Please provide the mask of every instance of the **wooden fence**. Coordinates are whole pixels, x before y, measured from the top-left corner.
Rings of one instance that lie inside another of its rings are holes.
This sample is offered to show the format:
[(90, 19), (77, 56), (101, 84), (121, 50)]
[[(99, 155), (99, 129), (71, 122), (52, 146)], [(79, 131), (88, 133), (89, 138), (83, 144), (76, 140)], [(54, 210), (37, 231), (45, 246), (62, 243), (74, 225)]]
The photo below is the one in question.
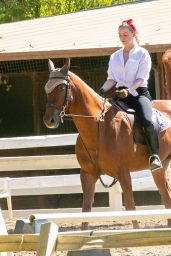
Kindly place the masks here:
[[(80, 231), (58, 232), (58, 226), (54, 223), (48, 222), (41, 225), (40, 235), (38, 234), (30, 235), (32, 234), (18, 235), (0, 235), (0, 252), (37, 251), (37, 256), (54, 256), (56, 251), (82, 251), (88, 250), (90, 255), (92, 255), (93, 250), (99, 250), (96, 252), (103, 252), (99, 255), (107, 255), (103, 253), (104, 249), (127, 247), (134, 247), (171, 245), (171, 229), (167, 228), (131, 230), (94, 230)], [(58, 223), (65, 222), (82, 222), (89, 221), (93, 222), (102, 221), (112, 221), (117, 220), (122, 221), (148, 219), (164, 219), (171, 218), (171, 210), (146, 210), (142, 211), (123, 211), (119, 212), (85, 213), (62, 214), (64, 215), (58, 214), (54, 215), (52, 219), (57, 221)]]

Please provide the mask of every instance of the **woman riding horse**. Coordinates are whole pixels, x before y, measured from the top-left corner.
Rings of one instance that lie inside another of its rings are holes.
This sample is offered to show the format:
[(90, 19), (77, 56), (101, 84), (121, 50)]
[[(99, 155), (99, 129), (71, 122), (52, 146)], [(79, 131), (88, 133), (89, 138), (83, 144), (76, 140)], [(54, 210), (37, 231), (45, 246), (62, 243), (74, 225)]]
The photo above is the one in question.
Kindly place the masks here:
[(150, 155), (149, 161), (150, 165), (150, 168), (152, 172), (158, 171), (162, 168), (162, 164), (159, 157), (159, 145), (157, 133), (154, 128), (152, 121), (152, 110), (151, 97), (147, 87), (147, 83), (151, 67), (151, 59), (149, 54), (147, 50), (143, 48), (138, 45), (138, 33), (136, 28), (131, 19), (123, 21), (118, 30), (120, 40), (124, 46), (124, 47), (120, 49), (111, 55), (109, 63), (108, 72), (108, 76), (107, 80), (104, 84), (100, 90), (100, 94), (102, 95), (114, 86), (118, 91), (117, 96), (130, 107), (134, 109), (138, 116), (142, 126), (147, 145), (149, 149)]

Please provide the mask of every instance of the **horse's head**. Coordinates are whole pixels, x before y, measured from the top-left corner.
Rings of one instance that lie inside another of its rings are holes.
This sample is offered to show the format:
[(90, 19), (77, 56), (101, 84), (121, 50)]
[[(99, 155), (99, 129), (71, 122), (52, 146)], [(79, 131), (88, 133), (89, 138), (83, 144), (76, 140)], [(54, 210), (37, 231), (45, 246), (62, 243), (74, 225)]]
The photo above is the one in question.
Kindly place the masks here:
[(49, 79), (45, 86), (45, 90), (47, 97), (47, 101), (45, 114), (43, 119), (45, 124), (48, 128), (57, 128), (61, 122), (61, 118), (63, 111), (64, 113), (69, 104), (70, 100), (70, 84), (68, 78), (68, 73), (70, 66), (70, 59), (68, 59), (65, 65), (61, 68), (59, 68), (55, 69), (53, 62), (50, 60), (48, 60), (49, 72), (50, 72)]

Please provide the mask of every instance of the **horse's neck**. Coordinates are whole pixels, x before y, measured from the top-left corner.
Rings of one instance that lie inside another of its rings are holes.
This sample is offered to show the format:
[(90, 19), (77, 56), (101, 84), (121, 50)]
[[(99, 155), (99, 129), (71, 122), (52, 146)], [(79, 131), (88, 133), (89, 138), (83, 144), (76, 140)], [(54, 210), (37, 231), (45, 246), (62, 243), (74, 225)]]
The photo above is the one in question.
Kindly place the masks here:
[(73, 120), (76, 126), (79, 133), (83, 139), (87, 137), (86, 141), (89, 140), (92, 142), (94, 141), (95, 134), (97, 130), (97, 124), (101, 113), (103, 109), (103, 99), (94, 91), (79, 78), (73, 74), (70, 77), (73, 97), (73, 101), (70, 106), (69, 111), (71, 114), (73, 118)]
[(70, 75), (73, 98), (73, 101), (71, 105), (70, 111), (74, 114), (95, 116), (99, 114), (102, 110), (103, 106), (103, 99), (91, 88), (83, 81), (78, 77), (72, 73)]

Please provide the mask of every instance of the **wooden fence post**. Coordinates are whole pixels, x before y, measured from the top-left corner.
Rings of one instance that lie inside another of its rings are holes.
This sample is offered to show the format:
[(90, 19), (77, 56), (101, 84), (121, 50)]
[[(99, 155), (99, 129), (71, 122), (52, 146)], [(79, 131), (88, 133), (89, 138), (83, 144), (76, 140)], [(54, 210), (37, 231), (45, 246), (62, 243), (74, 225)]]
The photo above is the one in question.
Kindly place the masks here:
[[(0, 209), (0, 235), (7, 235), (8, 234), (7, 231), (4, 219), (2, 214), (1, 207)], [(9, 252), (0, 252), (0, 256), (13, 256), (13, 253)]]
[(56, 254), (56, 245), (58, 234), (58, 226), (56, 224), (52, 223), (45, 223), (41, 225), (40, 236), (39, 244), (38, 247), (37, 252), (37, 256), (55, 256)]

